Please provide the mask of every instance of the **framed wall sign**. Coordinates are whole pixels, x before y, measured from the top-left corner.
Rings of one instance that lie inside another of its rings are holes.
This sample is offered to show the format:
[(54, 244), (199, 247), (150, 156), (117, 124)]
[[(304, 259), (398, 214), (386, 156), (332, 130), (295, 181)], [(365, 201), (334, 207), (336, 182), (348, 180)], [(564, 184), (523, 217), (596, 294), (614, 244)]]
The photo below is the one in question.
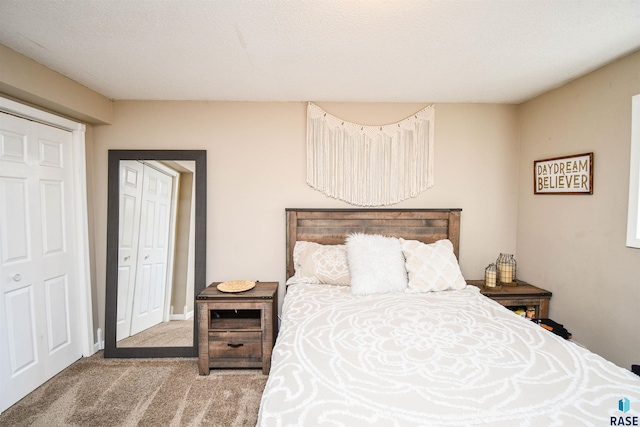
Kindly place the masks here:
[(585, 153), (576, 155), (546, 159), (534, 161), (534, 194), (562, 194), (566, 195), (589, 194), (593, 194), (593, 153)]

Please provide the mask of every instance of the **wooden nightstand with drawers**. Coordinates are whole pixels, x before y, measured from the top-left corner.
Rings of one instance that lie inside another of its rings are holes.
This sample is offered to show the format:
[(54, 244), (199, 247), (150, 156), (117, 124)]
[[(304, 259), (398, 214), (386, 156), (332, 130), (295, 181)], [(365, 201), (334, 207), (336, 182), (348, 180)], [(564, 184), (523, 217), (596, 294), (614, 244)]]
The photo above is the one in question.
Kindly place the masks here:
[(516, 286), (503, 286), (500, 288), (488, 288), (484, 287), (484, 280), (467, 280), (467, 284), (479, 287), (482, 294), (509, 308), (524, 307), (531, 306), (535, 307), (535, 317), (540, 318), (549, 318), (549, 304), (552, 293), (522, 281), (518, 281)]
[(200, 375), (208, 375), (211, 368), (261, 368), (264, 374), (269, 374), (272, 351), (277, 333), (277, 282), (257, 282), (254, 288), (245, 292), (231, 293), (218, 291), (216, 282), (209, 286), (198, 295), (196, 299), (198, 310), (198, 365)]

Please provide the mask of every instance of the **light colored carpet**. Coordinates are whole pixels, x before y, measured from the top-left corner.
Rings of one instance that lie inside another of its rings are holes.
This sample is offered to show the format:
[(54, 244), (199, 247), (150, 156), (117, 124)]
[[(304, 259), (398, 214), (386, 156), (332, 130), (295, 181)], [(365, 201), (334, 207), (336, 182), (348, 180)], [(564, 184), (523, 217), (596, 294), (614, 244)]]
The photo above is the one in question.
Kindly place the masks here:
[(255, 426), (261, 397), (267, 378), (260, 370), (211, 370), (210, 376), (199, 376), (196, 358), (144, 359), (104, 359), (101, 351), (95, 355), (78, 361), (0, 415), (0, 426), (174, 426)]
[(117, 342), (117, 347), (143, 347), (192, 346), (194, 338), (193, 332), (194, 322), (194, 318), (187, 320), (177, 320), (161, 323), (130, 337)]

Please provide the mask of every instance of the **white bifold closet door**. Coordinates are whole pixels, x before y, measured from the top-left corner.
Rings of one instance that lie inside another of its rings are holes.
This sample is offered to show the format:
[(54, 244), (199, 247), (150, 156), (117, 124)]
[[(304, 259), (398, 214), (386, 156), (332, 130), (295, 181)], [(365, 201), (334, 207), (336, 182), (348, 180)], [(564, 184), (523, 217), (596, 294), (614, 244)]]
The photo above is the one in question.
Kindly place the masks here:
[(166, 298), (168, 290), (169, 252), (171, 221), (173, 197), (173, 177), (149, 165), (136, 161), (122, 161), (120, 167), (120, 220), (117, 316), (116, 342), (163, 322), (167, 315)]
[(72, 148), (72, 136), (70, 132), (0, 112), (0, 413), (81, 357), (82, 351), (76, 296), (79, 285), (75, 265), (77, 254), (73, 233), (75, 229)]

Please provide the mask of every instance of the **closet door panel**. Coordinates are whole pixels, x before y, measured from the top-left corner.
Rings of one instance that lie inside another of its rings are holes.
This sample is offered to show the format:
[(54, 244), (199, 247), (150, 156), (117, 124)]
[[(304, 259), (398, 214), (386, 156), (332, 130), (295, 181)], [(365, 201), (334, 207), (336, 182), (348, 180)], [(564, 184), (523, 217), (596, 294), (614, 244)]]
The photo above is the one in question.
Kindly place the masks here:
[(116, 342), (131, 336), (131, 325), (132, 311), (138, 260), (138, 256), (140, 217), (142, 199), (144, 166), (137, 161), (120, 161), (120, 202), (118, 268), (118, 276)]
[(163, 321), (165, 295), (167, 287), (167, 267), (169, 255), (168, 246), (173, 188), (173, 178), (145, 164), (144, 172), (140, 234), (141, 245), (138, 251), (138, 258), (136, 288), (133, 304), (133, 311), (131, 333), (134, 334), (160, 323)]

